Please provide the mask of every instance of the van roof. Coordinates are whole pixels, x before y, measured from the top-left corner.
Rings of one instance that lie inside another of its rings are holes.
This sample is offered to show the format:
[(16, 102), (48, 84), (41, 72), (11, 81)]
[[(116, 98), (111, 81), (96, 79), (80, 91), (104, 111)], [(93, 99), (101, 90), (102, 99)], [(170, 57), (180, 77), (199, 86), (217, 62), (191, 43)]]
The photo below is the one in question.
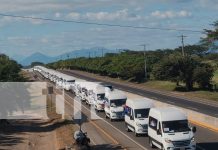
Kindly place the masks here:
[(187, 119), (187, 115), (181, 110), (177, 108), (171, 107), (165, 107), (163, 108), (152, 108), (150, 111), (149, 116), (151, 116), (155, 118), (157, 118), (159, 116), (161, 121), (166, 121), (181, 120), (185, 120)]
[(139, 98), (135, 99), (127, 99), (126, 104), (128, 106), (134, 109), (150, 108), (154, 107), (153, 101), (151, 99), (147, 98)]
[(97, 84), (93, 90), (93, 92), (97, 94), (101, 94), (105, 93), (105, 87), (99, 84)]
[(116, 89), (112, 90), (108, 89), (110, 88), (105, 88), (105, 97), (110, 100), (123, 99), (127, 99), (127, 97), (124, 92), (121, 91)]

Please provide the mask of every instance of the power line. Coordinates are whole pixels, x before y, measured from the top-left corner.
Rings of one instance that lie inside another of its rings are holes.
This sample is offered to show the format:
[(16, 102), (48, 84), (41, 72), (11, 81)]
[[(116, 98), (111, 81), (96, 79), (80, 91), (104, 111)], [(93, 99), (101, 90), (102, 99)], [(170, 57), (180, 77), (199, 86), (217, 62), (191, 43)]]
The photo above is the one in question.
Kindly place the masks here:
[(169, 28), (160, 28), (156, 27), (140, 26), (125, 25), (115, 24), (100, 23), (94, 22), (78, 21), (72, 20), (56, 19), (49, 18), (37, 17), (25, 16), (9, 14), (0, 13), (0, 16), (10, 17), (17, 18), (28, 19), (39, 20), (50, 21), (57, 22), (74, 23), (80, 24), (93, 25), (104, 26), (117, 27), (126, 28), (143, 29), (158, 30), (171, 31), (175, 31), (188, 32), (199, 33), (203, 33), (203, 31), (187, 29), (183, 29)]

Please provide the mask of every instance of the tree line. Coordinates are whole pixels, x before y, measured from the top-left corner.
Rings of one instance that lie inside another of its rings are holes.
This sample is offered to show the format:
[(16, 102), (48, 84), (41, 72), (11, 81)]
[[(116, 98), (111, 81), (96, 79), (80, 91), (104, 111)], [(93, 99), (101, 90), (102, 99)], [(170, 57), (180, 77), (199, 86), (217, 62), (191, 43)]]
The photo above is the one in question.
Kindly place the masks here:
[[(182, 55), (181, 51), (181, 47), (173, 49), (167, 49), (151, 51), (145, 51), (147, 70), (146, 79), (151, 80), (159, 80), (170, 81), (174, 82), (178, 85), (181, 83), (185, 84), (186, 91), (192, 90), (194, 85), (198, 85), (199, 88), (204, 89), (211, 89), (212, 87), (211, 80), (213, 77), (214, 72), (217, 68), (217, 63), (213, 64), (210, 62), (218, 62), (218, 54), (207, 54), (209, 47), (214, 43), (210, 40), (218, 40), (218, 22), (214, 23), (215, 30), (204, 30), (207, 36), (204, 38), (202, 38), (199, 45), (188, 45), (184, 47), (185, 51), (185, 56)], [(145, 76), (144, 62), (145, 60), (144, 53), (145, 52), (141, 51), (126, 50), (120, 53), (108, 53), (103, 57), (87, 58), (83, 57), (74, 59), (63, 60), (52, 63), (46, 65), (49, 67), (55, 69), (62, 69), (64, 68), (81, 70), (98, 74), (111, 77), (138, 82), (144, 82)]]
[(15, 61), (11, 59), (7, 56), (3, 54), (0, 54), (0, 82), (13, 82), (24, 81), (24, 78), (19, 74), (21, 70), (21, 67), (23, 66), (20, 65)]

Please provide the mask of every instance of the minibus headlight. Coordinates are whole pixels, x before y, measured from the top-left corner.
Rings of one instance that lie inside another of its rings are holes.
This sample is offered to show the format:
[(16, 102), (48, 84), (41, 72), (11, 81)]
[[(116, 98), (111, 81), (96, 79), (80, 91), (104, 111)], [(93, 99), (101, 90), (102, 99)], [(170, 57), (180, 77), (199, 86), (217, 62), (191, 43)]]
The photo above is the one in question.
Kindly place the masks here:
[(165, 142), (167, 143), (171, 143), (173, 141), (169, 140), (171, 139), (165, 138)]
[(142, 127), (142, 125), (140, 123), (136, 122), (136, 124), (138, 127)]
[(195, 138), (193, 136), (191, 139), (191, 142), (195, 142)]

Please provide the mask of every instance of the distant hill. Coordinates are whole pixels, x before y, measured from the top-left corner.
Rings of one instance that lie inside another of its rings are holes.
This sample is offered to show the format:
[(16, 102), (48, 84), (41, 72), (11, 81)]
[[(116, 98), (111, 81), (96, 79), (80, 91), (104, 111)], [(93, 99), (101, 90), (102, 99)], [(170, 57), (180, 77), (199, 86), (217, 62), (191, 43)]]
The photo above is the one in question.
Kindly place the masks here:
[(19, 62), (21, 65), (26, 66), (30, 65), (32, 62), (37, 62), (48, 63), (54, 60), (53, 57), (50, 57), (41, 53), (37, 52), (38, 53), (35, 53), (25, 58)]
[(99, 57), (107, 53), (114, 53), (118, 52), (114, 50), (110, 50), (102, 47), (96, 47), (88, 49), (75, 50), (70, 52), (64, 53), (60, 55), (54, 57), (43, 54), (38, 52), (31, 55), (21, 60), (16, 59), (16, 56), (14, 59), (18, 61), (21, 65), (26, 66), (30, 65), (33, 62), (41, 62), (46, 64), (52, 62), (58, 61), (59, 60), (63, 60), (71, 58), (84, 57)]

